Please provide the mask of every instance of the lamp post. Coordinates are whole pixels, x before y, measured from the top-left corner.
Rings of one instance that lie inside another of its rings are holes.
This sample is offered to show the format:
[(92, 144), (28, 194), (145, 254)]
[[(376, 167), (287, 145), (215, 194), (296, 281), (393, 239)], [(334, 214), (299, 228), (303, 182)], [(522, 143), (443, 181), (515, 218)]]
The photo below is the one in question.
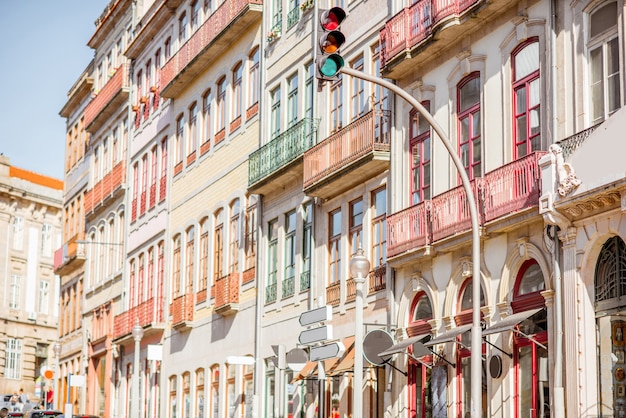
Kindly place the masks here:
[(350, 275), (354, 279), (356, 286), (355, 311), (355, 320), (356, 326), (355, 330), (354, 351), (354, 368), (353, 391), (353, 417), (363, 417), (363, 309), (364, 301), (363, 286), (370, 270), (370, 263), (363, 251), (360, 247), (352, 257), (349, 264)]
[(461, 179), (462, 185), (466, 194), (468, 208), (470, 213), (472, 232), (472, 304), (471, 351), (471, 385), (470, 391), (471, 399), (470, 414), (472, 418), (478, 418), (482, 416), (482, 332), (480, 320), (480, 295), (481, 291), (480, 280), (480, 236), (477, 206), (472, 190), (469, 178), (465, 170), (464, 166), (450, 140), (438, 123), (422, 104), (406, 91), (394, 84), (381, 78), (351, 68), (343, 67), (339, 70), (345, 74), (377, 84), (390, 90), (406, 101), (424, 117), (440, 139), (447, 151), (455, 166)]
[(131, 409), (130, 417), (140, 417), (140, 412), (139, 399), (140, 395), (139, 384), (140, 360), (140, 343), (143, 337), (144, 333), (143, 327), (139, 324), (139, 320), (137, 319), (135, 324), (132, 329), (132, 336), (134, 340), (134, 360), (133, 365), (132, 386)]
[(60, 397), (59, 396), (59, 384), (58, 384), (60, 377), (60, 356), (62, 347), (61, 343), (58, 341), (54, 344), (53, 349), (56, 359), (55, 371), (54, 375), (53, 396), (53, 403), (52, 407), (54, 408), (54, 405), (56, 405), (56, 409), (60, 409), (61, 404), (59, 402)]

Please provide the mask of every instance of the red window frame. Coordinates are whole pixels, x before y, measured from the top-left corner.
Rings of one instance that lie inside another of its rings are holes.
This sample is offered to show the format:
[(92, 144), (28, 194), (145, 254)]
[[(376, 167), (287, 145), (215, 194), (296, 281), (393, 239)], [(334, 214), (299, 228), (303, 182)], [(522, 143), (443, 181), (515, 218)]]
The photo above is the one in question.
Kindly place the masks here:
[[(515, 58), (520, 52), (530, 45), (539, 42), (537, 37), (533, 37), (520, 44), (512, 53), (512, 65), (513, 115), (514, 159), (518, 159), (540, 148), (540, 144), (536, 143), (537, 139), (540, 139), (541, 133), (541, 128), (533, 135), (531, 125), (531, 116), (535, 111), (538, 115), (541, 121), (540, 108), (541, 99), (536, 105), (531, 105), (530, 90), (532, 83), (538, 81), (540, 77), (540, 59), (538, 56), (538, 66), (536, 70), (517, 80), (516, 71)], [(524, 109), (518, 110), (519, 101), (518, 97), (523, 90), (525, 93), (525, 98)], [(525, 128), (524, 137), (520, 139), (519, 126), (525, 120), (524, 124)], [(535, 148), (533, 150), (533, 142), (535, 142)]]
[[(482, 170), (482, 146), (481, 125), (479, 122), (476, 127), (478, 132), (474, 132), (474, 128), (476, 117), (480, 123), (481, 113), (480, 90), (480, 72), (473, 72), (464, 78), (457, 86), (457, 118), (458, 146), (458, 152), (470, 180), (481, 176)], [(463, 87), (477, 80), (479, 84), (478, 89), (478, 101), (468, 106), (462, 107), (462, 99)], [(463, 137), (463, 121), (467, 119), (468, 133), (467, 139)], [(467, 147), (467, 160), (464, 160), (462, 151), (463, 147)], [(474, 150), (477, 146), (479, 150), (479, 155), (477, 156)]]
[[(411, 194), (410, 196), (412, 204), (417, 204), (431, 198), (430, 182), (431, 178), (430, 174), (431, 152), (431, 140), (430, 125), (426, 123), (426, 130), (421, 125), (421, 121), (419, 113), (414, 108), (409, 114), (410, 159), (411, 177)], [(427, 111), (430, 111), (430, 101), (423, 101), (421, 103)], [(420, 184), (416, 184), (416, 176)]]

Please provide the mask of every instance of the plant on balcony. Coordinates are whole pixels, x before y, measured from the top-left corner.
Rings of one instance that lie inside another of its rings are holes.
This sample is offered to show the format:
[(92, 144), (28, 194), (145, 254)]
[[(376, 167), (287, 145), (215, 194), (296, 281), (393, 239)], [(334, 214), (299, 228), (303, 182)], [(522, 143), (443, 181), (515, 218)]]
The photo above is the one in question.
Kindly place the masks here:
[(267, 33), (267, 42), (269, 43), (273, 42), (281, 36), (281, 33), (279, 29), (278, 28), (274, 28)]
[(137, 105), (133, 105), (132, 107), (132, 111), (135, 112), (139, 111), (139, 106)]
[(148, 97), (146, 96), (142, 96), (140, 99), (140, 103), (144, 104), (147, 103), (148, 99)]
[(302, 0), (301, 5), (300, 3), (300, 8), (303, 12), (313, 8), (314, 6), (314, 0)]
[(150, 92), (155, 93), (157, 90), (158, 89), (157, 86), (151, 86), (150, 88)]

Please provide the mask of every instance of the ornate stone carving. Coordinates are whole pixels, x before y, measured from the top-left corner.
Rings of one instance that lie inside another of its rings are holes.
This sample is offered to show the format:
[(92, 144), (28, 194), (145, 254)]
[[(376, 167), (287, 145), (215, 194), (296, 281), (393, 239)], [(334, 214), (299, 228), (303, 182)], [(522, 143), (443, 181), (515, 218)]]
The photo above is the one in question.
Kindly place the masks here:
[(549, 147), (549, 151), (554, 155), (558, 177), (558, 185), (557, 190), (560, 196), (565, 197), (578, 187), (582, 182), (577, 178), (573, 167), (568, 163), (564, 162), (561, 146), (554, 144)]

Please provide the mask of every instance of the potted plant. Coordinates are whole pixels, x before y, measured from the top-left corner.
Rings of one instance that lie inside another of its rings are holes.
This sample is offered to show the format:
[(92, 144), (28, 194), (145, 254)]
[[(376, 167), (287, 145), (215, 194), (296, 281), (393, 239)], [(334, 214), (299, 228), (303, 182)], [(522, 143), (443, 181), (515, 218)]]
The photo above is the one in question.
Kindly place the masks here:
[(274, 28), (267, 33), (267, 40), (268, 42), (272, 42), (279, 38), (280, 36), (280, 31), (278, 28)]

